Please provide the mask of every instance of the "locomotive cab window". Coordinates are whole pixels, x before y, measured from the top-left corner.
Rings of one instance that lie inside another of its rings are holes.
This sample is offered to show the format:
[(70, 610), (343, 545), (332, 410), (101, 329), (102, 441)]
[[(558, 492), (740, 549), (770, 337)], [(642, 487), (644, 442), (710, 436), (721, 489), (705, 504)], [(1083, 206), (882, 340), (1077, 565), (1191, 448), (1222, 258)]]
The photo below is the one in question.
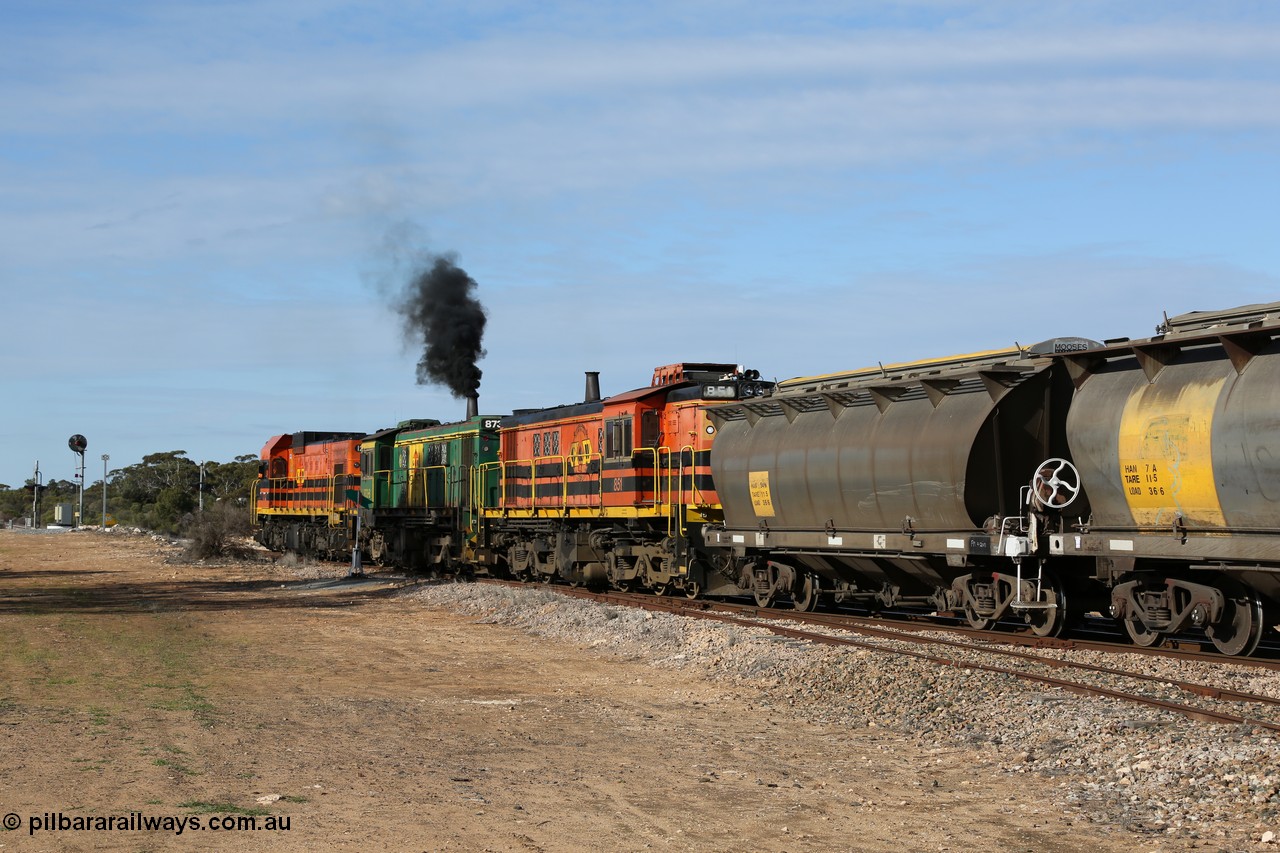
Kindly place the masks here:
[(605, 428), (605, 456), (610, 459), (629, 458), (632, 454), (632, 417), (607, 420)]
[(660, 412), (654, 408), (643, 412), (641, 416), (641, 446), (647, 448), (656, 448), (661, 445)]
[(448, 445), (444, 442), (434, 442), (426, 445), (422, 457), (422, 463), (423, 467), (439, 467), (448, 464)]

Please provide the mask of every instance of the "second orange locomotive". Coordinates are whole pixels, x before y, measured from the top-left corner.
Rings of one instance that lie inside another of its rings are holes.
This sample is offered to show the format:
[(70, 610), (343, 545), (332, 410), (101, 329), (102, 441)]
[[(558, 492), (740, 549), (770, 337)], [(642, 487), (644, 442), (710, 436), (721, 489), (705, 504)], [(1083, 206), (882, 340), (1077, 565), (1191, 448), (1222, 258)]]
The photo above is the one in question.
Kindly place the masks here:
[(516, 413), (503, 421), (501, 455), (502, 488), (498, 506), (485, 508), (491, 534), (489, 559), (520, 578), (561, 577), (572, 583), (608, 583), (617, 587), (682, 592), (693, 597), (705, 588), (711, 568), (701, 554), (701, 525), (722, 518), (710, 474), (710, 450), (717, 429), (702, 408), (708, 400), (733, 400), (762, 393), (770, 387), (755, 374), (727, 364), (685, 363), (656, 368), (650, 386), (601, 400), (596, 375), (589, 373), (584, 403)]

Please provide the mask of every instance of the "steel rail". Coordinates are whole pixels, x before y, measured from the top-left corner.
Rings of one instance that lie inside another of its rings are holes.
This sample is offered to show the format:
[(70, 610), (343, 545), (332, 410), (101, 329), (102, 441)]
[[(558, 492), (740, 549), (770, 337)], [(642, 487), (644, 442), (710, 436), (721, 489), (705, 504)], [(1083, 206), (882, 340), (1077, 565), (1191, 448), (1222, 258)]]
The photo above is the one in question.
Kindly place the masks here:
[[(910, 632), (874, 624), (857, 617), (850, 617), (845, 621), (812, 614), (789, 614), (785, 611), (761, 610), (744, 604), (740, 610), (761, 619), (775, 619), (779, 613), (782, 618), (889, 639), (920, 644), (947, 646), (978, 653), (1009, 657), (1043, 665), (1055, 669), (1071, 668), (1179, 688), (1188, 693), (1206, 698), (1280, 706), (1279, 698), (1118, 669), (1101, 665), (1063, 660), (1010, 649), (993, 648), (944, 638), (913, 636)], [(673, 599), (674, 606), (669, 608), (673, 612), (700, 611)], [(1001, 642), (1001, 635), (990, 632), (976, 632), (986, 638), (991, 635), (994, 642)], [(725, 607), (739, 610), (738, 606), (718, 603), (713, 607)], [(1223, 657), (1211, 657), (1216, 662), (1222, 662)], [(1056, 644), (1051, 648), (1064, 648)], [(1126, 650), (1132, 647), (1122, 646)]]
[[(1044, 665), (1053, 669), (1071, 668), (1179, 688), (1185, 692), (1206, 698), (1280, 706), (1280, 698), (1129, 671), (1101, 665), (1064, 660), (1011, 649), (1001, 649), (942, 638), (918, 638), (908, 632), (866, 623), (857, 617), (852, 617), (849, 623), (797, 617), (797, 621), (813, 622), (824, 626), (902, 641), (948, 646), (980, 653), (1008, 657)], [(982, 631), (974, 632), (997, 643), (1003, 642), (1002, 635)], [(1079, 648), (1068, 643), (1048, 645), (1044, 647), (1072, 650)], [(1206, 656), (1219, 663), (1223, 662), (1222, 656)], [(1119, 651), (1128, 651), (1136, 647), (1120, 646)], [(761, 618), (771, 618), (771, 615), (756, 614)], [(1182, 657), (1174, 655), (1175, 659), (1189, 659), (1191, 656)], [(1115, 651), (1114, 647), (1105, 650)]]
[[(641, 594), (597, 593), (581, 588), (535, 585), (541, 589), (570, 597), (689, 616), (744, 627), (762, 628), (776, 635), (823, 644), (853, 647), (918, 659), (953, 668), (993, 673), (1047, 685), (1080, 695), (1100, 696), (1164, 710), (1201, 722), (1234, 725), (1245, 725), (1280, 732), (1280, 723), (1257, 719), (1103, 687), (1005, 667), (968, 661), (844, 637), (834, 636), (770, 623), (775, 611), (768, 611), (769, 618), (758, 614), (753, 618), (714, 611), (706, 606), (707, 602), (686, 602)], [(957, 641), (895, 633), (872, 625), (839, 629), (872, 634), (894, 640), (921, 645), (955, 646), (979, 653), (1017, 655), (1021, 653), (965, 645)], [(1190, 691), (1209, 698), (1229, 699), (1233, 696), (1253, 696), (1195, 684), (1206, 692)], [(1099, 667), (1095, 670), (1183, 687), (1168, 680)], [(496, 580), (488, 583), (529, 588), (529, 583)], [(1054, 659), (1054, 663), (1091, 670), (1093, 665), (1079, 665)], [(1049, 660), (1027, 655), (1039, 664)], [(1280, 704), (1268, 697), (1257, 697), (1263, 701)], [(1258, 701), (1252, 698), (1236, 701)]]
[(815, 613), (708, 600), (700, 603), (707, 607), (723, 608), (734, 612), (755, 613), (764, 618), (775, 618), (852, 630), (851, 625), (865, 625), (870, 628), (891, 623), (894, 628), (905, 632), (946, 631), (1003, 644), (1040, 648), (1135, 654), (1184, 661), (1235, 665), (1250, 668), (1280, 671), (1280, 660), (1254, 657), (1237, 657), (1214, 652), (1204, 652), (1201, 645), (1194, 641), (1165, 640), (1172, 644), (1162, 647), (1141, 647), (1130, 643), (1072, 638), (1037, 637), (1023, 633), (973, 628), (969, 626), (909, 619), (891, 620), (847, 614)]

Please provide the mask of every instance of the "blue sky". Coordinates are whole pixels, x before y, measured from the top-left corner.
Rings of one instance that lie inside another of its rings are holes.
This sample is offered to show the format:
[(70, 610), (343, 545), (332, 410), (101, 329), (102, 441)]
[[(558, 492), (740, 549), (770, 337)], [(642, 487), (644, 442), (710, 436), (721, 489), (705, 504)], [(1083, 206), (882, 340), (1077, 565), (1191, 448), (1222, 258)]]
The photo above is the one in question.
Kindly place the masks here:
[(581, 399), (583, 370), (599, 370), (606, 395), (647, 384), (653, 366), (684, 360), (733, 361), (782, 378), (1072, 335), (1142, 337), (1168, 314), (1279, 299), (1280, 4), (1265, 2), (734, 2), (352, 3), (323, 0), (80, 3), (9, 0), (0, 7), (0, 356), (5, 369), (0, 438), (0, 483), (22, 484), (38, 458), (46, 478), (71, 479), (70, 434), (87, 435), (90, 481), (101, 475), (101, 452), (119, 468), (155, 451), (182, 449), (197, 461), (257, 452), (270, 434), (307, 429), (372, 430), (409, 417), (460, 418), (463, 406), (442, 389), (415, 385), (418, 348), (405, 345), (385, 292), (399, 281), (387, 234), (410, 222), (417, 241), (398, 249), (456, 254), (489, 312), (480, 408), (490, 414)]

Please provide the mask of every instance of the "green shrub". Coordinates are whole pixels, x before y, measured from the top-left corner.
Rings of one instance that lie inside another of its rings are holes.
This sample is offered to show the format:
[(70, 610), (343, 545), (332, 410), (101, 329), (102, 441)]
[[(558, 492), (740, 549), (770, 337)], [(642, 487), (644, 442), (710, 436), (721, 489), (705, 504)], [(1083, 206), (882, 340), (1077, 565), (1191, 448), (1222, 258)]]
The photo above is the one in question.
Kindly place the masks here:
[(251, 534), (251, 520), (247, 509), (219, 501), (204, 510), (190, 516), (184, 526), (184, 535), (191, 540), (187, 550), (189, 557), (204, 558), (220, 556), (245, 556), (246, 552), (242, 539)]

